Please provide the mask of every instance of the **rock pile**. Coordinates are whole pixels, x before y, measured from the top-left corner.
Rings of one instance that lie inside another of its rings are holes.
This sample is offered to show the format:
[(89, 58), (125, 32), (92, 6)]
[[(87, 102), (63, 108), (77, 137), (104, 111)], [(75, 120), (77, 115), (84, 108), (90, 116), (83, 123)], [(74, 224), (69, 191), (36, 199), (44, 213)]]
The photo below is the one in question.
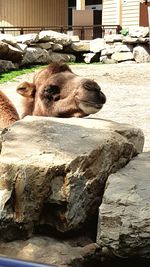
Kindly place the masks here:
[(53, 61), (58, 61), (62, 60), (68, 62), (84, 62), (88, 63), (93, 62), (115, 63), (122, 62), (131, 61), (139, 63), (150, 62), (150, 57), (149, 40), (148, 36), (149, 32), (148, 28), (144, 27), (139, 27), (139, 29), (136, 28), (135, 30), (131, 29), (128, 36), (124, 36), (120, 34), (116, 35), (107, 35), (102, 38), (98, 38), (90, 41), (84, 40), (86, 41), (79, 40), (78, 36), (71, 36), (53, 31), (42, 31), (39, 33), (27, 34), (14, 37), (10, 35), (4, 34), (0, 34), (0, 72), (5, 71), (11, 69), (19, 68), (20, 66), (38, 64), (47, 64)]
[[(143, 132), (139, 129), (126, 124), (122, 124), (93, 118), (74, 118), (66, 119), (29, 116), (17, 122), (7, 130), (2, 133), (2, 146), (0, 160), (0, 175), (1, 179), (0, 188), (0, 253), (7, 256), (15, 257), (52, 264), (59, 266), (84, 266), (85, 259), (97, 255), (108, 258), (111, 253), (119, 257), (130, 257), (134, 255), (150, 258), (149, 241), (149, 187), (148, 183), (149, 175), (149, 154), (135, 156), (142, 152), (144, 141)], [(68, 235), (73, 237), (75, 233), (80, 233), (78, 241), (72, 239), (65, 241)], [(93, 225), (96, 230), (94, 240), (89, 236), (93, 233)], [(100, 205), (99, 222), (97, 229), (97, 214)], [(87, 229), (88, 235), (82, 239)], [(34, 237), (37, 233), (42, 235), (39, 237)], [(26, 241), (15, 241), (30, 238)], [(44, 233), (48, 237), (41, 237)], [(58, 240), (58, 234), (62, 239)], [(48, 249), (52, 250), (51, 254)]]

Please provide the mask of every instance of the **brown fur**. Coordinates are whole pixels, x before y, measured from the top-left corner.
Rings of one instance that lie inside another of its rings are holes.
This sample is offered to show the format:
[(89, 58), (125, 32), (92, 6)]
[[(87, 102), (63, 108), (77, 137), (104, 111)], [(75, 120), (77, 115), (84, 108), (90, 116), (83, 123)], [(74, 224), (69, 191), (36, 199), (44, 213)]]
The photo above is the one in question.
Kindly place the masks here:
[(34, 76), (33, 84), (25, 82), (17, 87), (17, 92), (23, 96), (23, 102), (24, 110), (22, 116), (22, 118), (27, 115), (47, 116), (60, 117), (82, 117), (96, 112), (101, 109), (106, 100), (105, 95), (101, 91), (100, 87), (95, 81), (88, 79), (80, 77), (73, 73), (71, 69), (65, 64), (57, 63), (52, 63)]
[(0, 128), (3, 128), (8, 127), (13, 123), (18, 120), (19, 120), (19, 116), (13, 104), (12, 103), (2, 91), (0, 91)]

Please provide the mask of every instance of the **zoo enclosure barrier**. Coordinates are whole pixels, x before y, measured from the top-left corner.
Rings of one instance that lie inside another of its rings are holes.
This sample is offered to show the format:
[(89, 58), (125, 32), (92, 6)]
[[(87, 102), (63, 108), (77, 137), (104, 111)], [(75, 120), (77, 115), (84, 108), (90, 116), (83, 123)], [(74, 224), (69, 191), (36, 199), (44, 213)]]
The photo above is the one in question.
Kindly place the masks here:
[(33, 27), (35, 26), (29, 27), (16, 26), (18, 27), (11, 26), (11, 27), (0, 26), (0, 32), (2, 33), (11, 34), (15, 36), (18, 35), (20, 35), (28, 33), (39, 33), (40, 31), (47, 30), (51, 30), (56, 31), (61, 33), (65, 33), (69, 35), (78, 35), (81, 41), (82, 40), (89, 40), (97, 38), (103, 38), (105, 34), (115, 34), (120, 33), (121, 28), (120, 25), (96, 25), (92, 26), (60, 26), (62, 27), (54, 26), (39, 26)]

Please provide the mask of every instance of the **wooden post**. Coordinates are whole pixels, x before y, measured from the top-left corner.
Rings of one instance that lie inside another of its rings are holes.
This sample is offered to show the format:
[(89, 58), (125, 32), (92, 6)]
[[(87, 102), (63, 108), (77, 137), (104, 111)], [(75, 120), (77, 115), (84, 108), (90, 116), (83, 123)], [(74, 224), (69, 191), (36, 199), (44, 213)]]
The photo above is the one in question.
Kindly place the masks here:
[(120, 0), (120, 14), (119, 23), (122, 28), (122, 0)]
[[(150, 38), (150, 6), (147, 7), (148, 11), (148, 19), (149, 33), (149, 40)], [(150, 45), (150, 39), (149, 41), (149, 47)]]
[(76, 0), (76, 9), (79, 10), (85, 10), (85, 0)]

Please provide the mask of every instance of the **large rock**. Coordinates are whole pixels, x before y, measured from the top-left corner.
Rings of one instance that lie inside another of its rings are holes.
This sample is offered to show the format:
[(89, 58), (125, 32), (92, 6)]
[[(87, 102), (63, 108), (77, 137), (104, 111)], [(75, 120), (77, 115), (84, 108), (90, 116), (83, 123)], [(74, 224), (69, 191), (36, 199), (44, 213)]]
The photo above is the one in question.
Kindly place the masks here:
[(95, 39), (90, 41), (90, 51), (95, 53), (99, 52), (105, 48), (106, 46), (105, 40), (102, 38), (97, 38)]
[(35, 43), (39, 41), (39, 37), (37, 33), (32, 33), (30, 34), (26, 34), (20, 35), (15, 37), (17, 42), (20, 43), (26, 44), (29, 45), (32, 43)]
[(70, 47), (72, 51), (79, 52), (90, 52), (90, 41), (88, 41), (84, 40), (83, 42), (83, 40), (78, 42), (73, 42)]
[(132, 52), (133, 50), (133, 45), (129, 44), (125, 44), (115, 43), (114, 42), (115, 52)]
[(91, 53), (87, 53), (83, 54), (85, 64), (86, 63), (99, 62), (100, 55), (98, 54), (100, 53), (95, 53), (89, 52)]
[(134, 59), (133, 54), (132, 52), (114, 52), (116, 53), (112, 54), (111, 58), (116, 61), (119, 62), (123, 61), (130, 60)]
[(50, 58), (49, 53), (47, 50), (41, 48), (35, 47), (29, 47), (27, 48), (22, 61), (21, 64), (22, 65), (27, 65), (32, 64), (43, 63), (48, 64), (50, 62)]
[(138, 38), (136, 37), (132, 37), (128, 35), (127, 36), (123, 36), (122, 42), (125, 43), (134, 44), (138, 43)]
[(20, 62), (22, 60), (23, 56), (23, 52), (19, 49), (9, 44), (5, 43), (1, 41), (0, 42), (0, 59), (4, 59), (9, 60), (13, 62)]
[(129, 125), (120, 124), (101, 120), (91, 119), (77, 119), (75, 118), (67, 119), (36, 117), (31, 116), (15, 123), (3, 137), (1, 156), (0, 160), (1, 190), (0, 198), (1, 208), (1, 218), (3, 223), (0, 226), (1, 238), (9, 240), (19, 238), (24, 238), (31, 235), (35, 225), (48, 225), (62, 233), (68, 232), (82, 228), (86, 223), (96, 213), (101, 201), (106, 180), (109, 175), (127, 164), (133, 156), (142, 151), (144, 139), (142, 131)]
[(36, 43), (30, 44), (30, 46), (35, 47), (37, 47), (48, 50), (52, 48), (52, 43), (50, 42), (46, 42), (42, 43)]
[(2, 54), (2, 56), (8, 53), (8, 44), (4, 42), (0, 41), (0, 58)]
[(14, 46), (18, 43), (17, 42), (15, 38), (16, 37), (11, 36), (13, 35), (8, 34), (4, 34), (0, 33), (0, 41), (7, 43)]
[(75, 62), (76, 60), (76, 58), (73, 54), (63, 53), (58, 52), (60, 53), (49, 51), (50, 61), (53, 62), (57, 62), (61, 61), (66, 62)]
[(119, 34), (109, 34), (111, 35), (106, 35), (105, 34), (104, 39), (106, 43), (121, 42), (123, 38), (123, 35)]
[(150, 47), (148, 47), (144, 45), (136, 45), (138, 46), (134, 47), (133, 52), (133, 56), (136, 62), (139, 63), (143, 63), (150, 62)]
[(106, 44), (105, 49), (104, 48), (101, 52), (101, 56), (105, 56), (105, 55), (109, 56), (116, 52), (114, 44), (112, 45), (110, 45)]
[(53, 44), (52, 45), (52, 51), (55, 51), (53, 52), (58, 51), (62, 51), (63, 50), (63, 46), (60, 44), (55, 43)]
[(9, 71), (10, 70), (14, 70), (18, 68), (19, 66), (18, 65), (11, 62), (12, 61), (5, 60), (1, 60), (0, 58), (0, 73)]
[(23, 55), (25, 53), (28, 47), (28, 45), (22, 43), (18, 43), (14, 46), (23, 52)]
[(109, 176), (106, 184), (106, 188), (101, 206), (99, 210), (99, 221), (97, 239), (97, 243), (102, 247), (106, 257), (111, 256), (115, 256), (121, 258), (137, 256), (150, 259), (150, 189), (150, 151), (139, 155), (131, 161), (127, 166), (116, 173)]
[(85, 263), (90, 257), (94, 258), (98, 250), (98, 246), (94, 243), (88, 243), (84, 245), (80, 240), (74, 241), (76, 240), (65, 240), (65, 241), (57, 239), (47, 237), (35, 236), (25, 241), (21, 240), (10, 242), (0, 242), (0, 254), (9, 257), (17, 259), (25, 260), (34, 262), (48, 264), (52, 264), (58, 267), (65, 267), (72, 266), (83, 267)]
[(128, 45), (120, 43), (121, 42), (117, 42), (112, 45), (110, 45), (106, 44), (105, 49), (101, 51), (101, 56), (102, 56), (109, 55), (107, 56), (114, 54), (112, 53), (125, 52), (132, 52), (133, 48), (133, 46), (132, 45)]
[(129, 29), (129, 36), (134, 37), (145, 37), (149, 35), (149, 29), (150, 28), (146, 27), (138, 26), (140, 27), (136, 26), (130, 26)]
[(63, 33), (56, 32), (56, 31), (49, 30), (47, 31), (41, 31), (39, 34), (39, 41), (42, 42), (52, 42), (60, 44), (64, 46), (66, 46), (70, 44), (72, 42), (68, 35)]

